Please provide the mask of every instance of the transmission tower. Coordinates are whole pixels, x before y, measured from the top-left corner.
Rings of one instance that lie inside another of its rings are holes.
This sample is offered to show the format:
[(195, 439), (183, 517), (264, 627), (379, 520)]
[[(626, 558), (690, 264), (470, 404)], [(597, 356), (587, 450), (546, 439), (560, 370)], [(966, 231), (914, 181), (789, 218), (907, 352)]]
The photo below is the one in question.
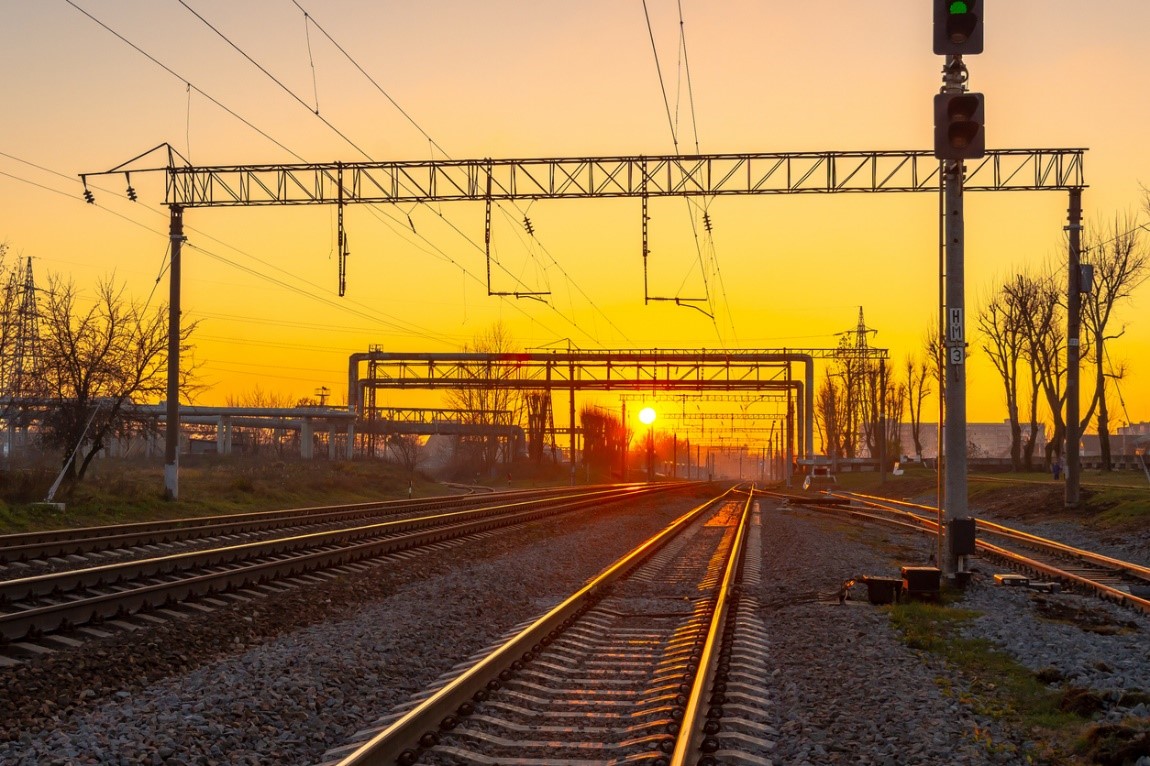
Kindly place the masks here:
[(866, 358), (869, 347), (868, 335), (877, 334), (877, 330), (867, 327), (865, 323), (863, 306), (859, 306), (858, 319), (855, 329), (846, 331), (839, 334), (840, 338), (839, 350), (852, 350), (858, 353), (861, 358)]
[(11, 353), (4, 363), (3, 388), (10, 401), (34, 395), (33, 386), (43, 365), (39, 337), (39, 311), (31, 257), (28, 257), (22, 271), (13, 273), (6, 291), (7, 304), (13, 308), (12, 321), (6, 329), (6, 344)]
[(42, 359), (39, 336), (39, 313), (32, 264), (32, 258), (28, 256), (24, 271), (15, 342), (14, 363), (14, 393), (19, 396), (26, 394), (29, 388), (29, 382), (35, 380), (40, 372)]

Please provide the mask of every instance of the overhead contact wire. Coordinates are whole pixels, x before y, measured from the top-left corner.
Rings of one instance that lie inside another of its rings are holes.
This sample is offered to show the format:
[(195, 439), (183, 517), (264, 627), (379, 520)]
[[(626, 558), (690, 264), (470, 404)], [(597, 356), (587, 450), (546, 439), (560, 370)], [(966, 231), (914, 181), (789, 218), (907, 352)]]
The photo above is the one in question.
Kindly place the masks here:
[[(271, 136), (206, 92), (192, 84), (178, 73), (138, 46), (121, 34), (87, 11), (70, 0), (66, 0), (66, 2), (101, 27), (168, 73), (182, 82), (188, 87), (199, 93), (222, 110), (253, 130), (296, 159), (306, 164), (307, 160)], [(438, 251), (443, 258), (456, 265), (468, 276), (480, 284), (486, 284), (463, 266), (452, 259), (444, 253), (440, 248), (425, 237), (417, 234), (417, 235), (426, 242), (431, 247)], [(155, 232), (157, 231), (145, 225), (128, 217), (102, 207), (102, 209), (133, 224), (149, 231)], [(511, 304), (530, 321), (538, 325), (549, 333), (554, 333), (554, 331), (519, 307)], [(62, 195), (71, 197), (72, 195), (41, 185), (29, 180), (20, 178), (15, 176), (10, 176), (16, 179)], [(240, 253), (259, 262), (263, 263), (249, 254), (242, 251), (209, 235), (205, 235), (226, 246), (230, 247)], [(49, 171), (68, 179), (70, 181), (74, 181), (73, 177), (53, 171)], [(277, 267), (272, 267), (297, 279), (301, 279)], [(386, 214), (373, 208), (373, 212), (379, 215), (386, 215)], [(342, 304), (337, 304), (342, 307), (341, 310), (349, 310)], [(398, 222), (393, 218), (392, 219), (398, 226)], [(38, 167), (32, 163), (25, 163)], [(318, 289), (323, 289), (316, 286), (312, 285)], [(168, 236), (165, 232), (162, 236)], [(570, 322), (566, 317), (562, 317), (566, 320)], [(303, 102), (296, 97), (297, 101)], [(308, 284), (306, 280), (301, 280)]]

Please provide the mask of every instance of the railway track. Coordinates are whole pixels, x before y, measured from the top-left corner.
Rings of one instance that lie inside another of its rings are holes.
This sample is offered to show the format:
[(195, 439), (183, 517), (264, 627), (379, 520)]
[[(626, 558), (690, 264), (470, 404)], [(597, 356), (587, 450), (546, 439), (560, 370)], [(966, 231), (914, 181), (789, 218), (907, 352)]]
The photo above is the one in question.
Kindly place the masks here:
[[(1150, 567), (1103, 555), (982, 519), (976, 519), (977, 538), (976, 545), (979, 557), (1001, 562), (1017, 571), (1058, 583), (1062, 586), (1094, 593), (1099, 596), (1150, 613)], [(938, 507), (852, 492), (828, 491), (817, 497), (774, 494), (791, 502), (868, 520), (897, 525), (934, 535), (938, 534)]]
[(766, 673), (765, 640), (753, 597), (743, 593), (742, 584), (758, 584), (761, 528), (753, 492), (732, 490), (692, 510), (628, 554), (546, 614), (531, 622), (358, 735), (357, 740), (327, 754), (324, 763), (342, 766), (437, 764), (544, 764), (548, 766), (637, 763), (667, 766), (757, 761), (745, 754), (770, 750), (762, 739), (766, 704), (756, 688)]
[(335, 528), (373, 519), (400, 518), (438, 511), (459, 510), (513, 500), (529, 500), (573, 495), (589, 488), (562, 487), (482, 494), (455, 495), (234, 514), (0, 535), (0, 580), (108, 562), (113, 560), (175, 552), (182, 549), (248, 541), (294, 532)]
[(286, 581), (296, 584), (323, 571), (366, 566), (374, 559), (394, 555), (416, 547), (442, 545), (552, 515), (633, 499), (686, 486), (672, 484), (644, 486), (633, 485), (531, 498), (507, 498), (476, 507), (325, 530), (283, 535), (252, 541), (0, 581), (0, 654), (10, 655), (12, 648), (36, 654), (37, 648), (24, 640), (49, 638), (66, 646), (77, 639), (64, 634), (83, 627), (89, 634), (103, 623), (183, 603), (196, 608), (197, 599), (227, 597), (244, 588), (243, 598), (250, 598), (258, 588), (276, 588), (275, 583)]

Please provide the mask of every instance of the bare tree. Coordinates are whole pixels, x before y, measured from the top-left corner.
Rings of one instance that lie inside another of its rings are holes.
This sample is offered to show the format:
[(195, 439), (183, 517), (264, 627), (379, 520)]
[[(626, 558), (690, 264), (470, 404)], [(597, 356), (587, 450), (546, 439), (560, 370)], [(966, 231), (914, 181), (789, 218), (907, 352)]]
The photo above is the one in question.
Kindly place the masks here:
[[(285, 428), (269, 427), (246, 427), (238, 430), (249, 437), (252, 453), (258, 453), (266, 448), (278, 457), (296, 449), (293, 443), (297, 432)], [(228, 395), (225, 400), (228, 407), (237, 407), (263, 409), (285, 409), (293, 406), (296, 401), (290, 394), (267, 391), (257, 384), (252, 390), (236, 395)]]
[(862, 418), (864, 439), (870, 457), (877, 459), (884, 455), (888, 461), (893, 461), (901, 452), (901, 437), (898, 426), (901, 420), (906, 389), (905, 384), (894, 380), (888, 369), (887, 359), (867, 360), (863, 367), (863, 409)]
[(923, 458), (923, 449), (921, 433), (923, 406), (926, 398), (932, 391), (929, 381), (931, 362), (927, 359), (912, 355), (907, 357), (905, 363), (906, 381), (906, 407), (910, 420), (912, 437), (916, 458), (921, 462)]
[[(454, 389), (447, 395), (451, 407), (466, 411), (464, 422), (479, 426), (516, 426), (521, 423), (525, 404), (523, 395), (517, 388), (495, 384), (481, 386), (471, 386)], [(464, 346), (463, 351), (493, 354), (507, 354), (516, 350), (508, 328), (500, 322), (475, 337), (472, 343)], [(467, 452), (472, 453), (481, 470), (489, 473), (499, 458), (500, 437), (491, 433), (480, 437), (461, 437), (459, 444)], [(515, 370), (513, 364), (496, 361), (490, 364), (476, 364), (473, 371), (473, 377), (488, 380), (513, 377)], [(509, 462), (512, 457), (509, 453), (506, 458)]]
[(978, 316), (978, 325), (982, 338), (982, 347), (997, 371), (1003, 386), (1004, 401), (1007, 409), (1010, 432), (1010, 454), (1012, 469), (1017, 472), (1022, 468), (1021, 429), (1018, 400), (1019, 394), (1019, 377), (1024, 347), (1023, 321), (1015, 291), (1011, 289), (1011, 281), (995, 288), (986, 304)]
[(1094, 365), (1095, 391), (1082, 423), (1084, 429), (1097, 411), (1097, 425), (1103, 470), (1111, 471), (1111, 452), (1107, 379), (1119, 374), (1112, 366), (1108, 374), (1108, 342), (1120, 338), (1125, 332), (1125, 326), (1112, 328), (1113, 313), (1118, 304), (1129, 299), (1133, 291), (1147, 279), (1150, 259), (1141, 237), (1142, 229), (1136, 226), (1130, 215), (1116, 216), (1106, 241), (1100, 241), (1102, 234), (1092, 238), (1085, 248), (1086, 259), (1094, 268), (1093, 288), (1082, 299), (1082, 322), (1090, 360)]
[(828, 375), (823, 381), (816, 394), (815, 410), (815, 420), (826, 455), (834, 462), (845, 455), (843, 447), (843, 437), (840, 426), (841, 395), (840, 388), (834, 377)]
[(1027, 430), (1022, 441), (1021, 460), (1023, 470), (1028, 472), (1034, 469), (1033, 459), (1040, 431), (1039, 412), (1039, 399), (1042, 392), (1040, 369), (1034, 362), (1034, 355), (1030, 348), (1030, 339), (1029, 322), (1026, 318), (1047, 310), (1041, 303), (1048, 298), (1042, 290), (1041, 281), (1033, 275), (1019, 274), (1003, 285), (1003, 289), (1011, 295), (1010, 300), (1016, 311), (1022, 336), (1022, 365), (1026, 374)]
[[(92, 459), (101, 450), (120, 417), (133, 404), (166, 396), (167, 336), (167, 308), (163, 305), (149, 311), (145, 305), (128, 299), (112, 277), (98, 283), (95, 300), (86, 308), (73, 283), (51, 275), (41, 323), (45, 385), (54, 401), (41, 435), (47, 444), (64, 450), (64, 492), (72, 490), (83, 478)], [(185, 352), (197, 323), (189, 321), (181, 329), (181, 352)], [(182, 371), (185, 392), (189, 390), (196, 366), (188, 364)]]
[[(583, 459), (586, 466), (598, 477), (609, 477), (617, 469), (621, 471), (627, 447), (623, 423), (619, 417), (593, 407), (586, 407), (581, 411), (580, 418), (583, 430)], [(620, 480), (625, 480), (626, 476), (621, 476)]]
[(942, 371), (944, 367), (943, 355), (945, 350), (943, 344), (937, 315), (931, 319), (923, 336), (924, 364), (929, 370), (940, 397), (944, 395), (945, 386), (942, 377)]
[(409, 481), (413, 481), (415, 474), (424, 458), (421, 439), (417, 434), (389, 434), (387, 438), (388, 453), (409, 475)]
[(1059, 282), (1050, 271), (1038, 273), (1027, 272), (1017, 276), (1013, 286), (1019, 296), (1025, 296), (1025, 310), (1021, 312), (1024, 337), (1024, 357), (1033, 370), (1033, 377), (1042, 393), (1052, 422), (1052, 434), (1046, 445), (1046, 465), (1050, 463), (1053, 456), (1061, 456), (1066, 430), (1062, 407), (1065, 400), (1065, 311)]

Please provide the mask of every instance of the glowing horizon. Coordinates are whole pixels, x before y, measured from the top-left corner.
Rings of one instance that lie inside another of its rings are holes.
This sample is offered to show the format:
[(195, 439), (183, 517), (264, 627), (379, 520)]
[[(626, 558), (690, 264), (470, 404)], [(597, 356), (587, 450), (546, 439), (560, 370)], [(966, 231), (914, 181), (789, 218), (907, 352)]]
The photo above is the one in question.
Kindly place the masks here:
[[(380, 86), (369, 81), (313, 26), (290, 4), (260, 6), (200, 0), (191, 4), (282, 83), (277, 85), (178, 5), (76, 2), (173, 71), (177, 78), (69, 5), (17, 4), (9, 8), (4, 51), (12, 75), (0, 84), (10, 115), (0, 133), (0, 191), (6, 212), (0, 234), (14, 257), (33, 257), (38, 281), (52, 270), (87, 288), (114, 271), (135, 296), (166, 300), (167, 213), (158, 176), (133, 172), (139, 203), (125, 199), (126, 178), (93, 181), (97, 205), (84, 205), (77, 173), (111, 168), (166, 139), (195, 164), (393, 159), (654, 155), (705, 152), (929, 148), (941, 58), (931, 54), (930, 5), (902, 0), (881, 14), (829, 5), (829, 0), (784, 6), (735, 1), (718, 13), (702, 2), (682, 3), (692, 91), (676, 58), (680, 29), (676, 3), (650, 4), (669, 105), (665, 106), (643, 13), (600, 0), (571, 5), (444, 2), (434, 10), (340, 0), (305, 8)], [(893, 367), (923, 347), (922, 338), (938, 309), (938, 199), (925, 195), (805, 195), (649, 203), (650, 254), (643, 265), (638, 200), (539, 201), (493, 207), (491, 288), (495, 292), (547, 292), (546, 301), (487, 296), (483, 203), (347, 208), (348, 294), (336, 297), (335, 210), (326, 207), (188, 210), (183, 302), (186, 317), (203, 321), (189, 362), (199, 362), (209, 389), (198, 401), (216, 405), (260, 391), (294, 401), (327, 387), (331, 404), (346, 400), (347, 358), (376, 344), (389, 350), (450, 351), (503, 321), (520, 347), (647, 348), (834, 347), (863, 307), (873, 346), (890, 349)], [(1131, 96), (1150, 8), (1133, 0), (1084, 9), (1078, 3), (1021, 1), (993, 6), (987, 19), (985, 53), (968, 59), (972, 88), (986, 94), (988, 148), (1086, 146), (1087, 225), (1098, 231), (1122, 211), (1140, 210), (1150, 162), (1139, 137), (1150, 106)], [(1065, 195), (993, 193), (967, 198), (967, 333), (972, 345), (968, 406), (971, 422), (1002, 421), (1001, 385), (974, 338), (974, 316), (993, 282), (1021, 269), (1064, 263)], [(1128, 332), (1112, 346), (1113, 361), (1131, 367), (1112, 404), (1114, 424), (1150, 420), (1150, 327), (1139, 320), (1149, 287), (1143, 285), (1119, 311)], [(710, 316), (667, 300), (644, 304), (644, 267), (651, 297), (690, 299), (705, 295)], [(1051, 119), (1051, 91), (1066, 102), (1064, 118)]]

